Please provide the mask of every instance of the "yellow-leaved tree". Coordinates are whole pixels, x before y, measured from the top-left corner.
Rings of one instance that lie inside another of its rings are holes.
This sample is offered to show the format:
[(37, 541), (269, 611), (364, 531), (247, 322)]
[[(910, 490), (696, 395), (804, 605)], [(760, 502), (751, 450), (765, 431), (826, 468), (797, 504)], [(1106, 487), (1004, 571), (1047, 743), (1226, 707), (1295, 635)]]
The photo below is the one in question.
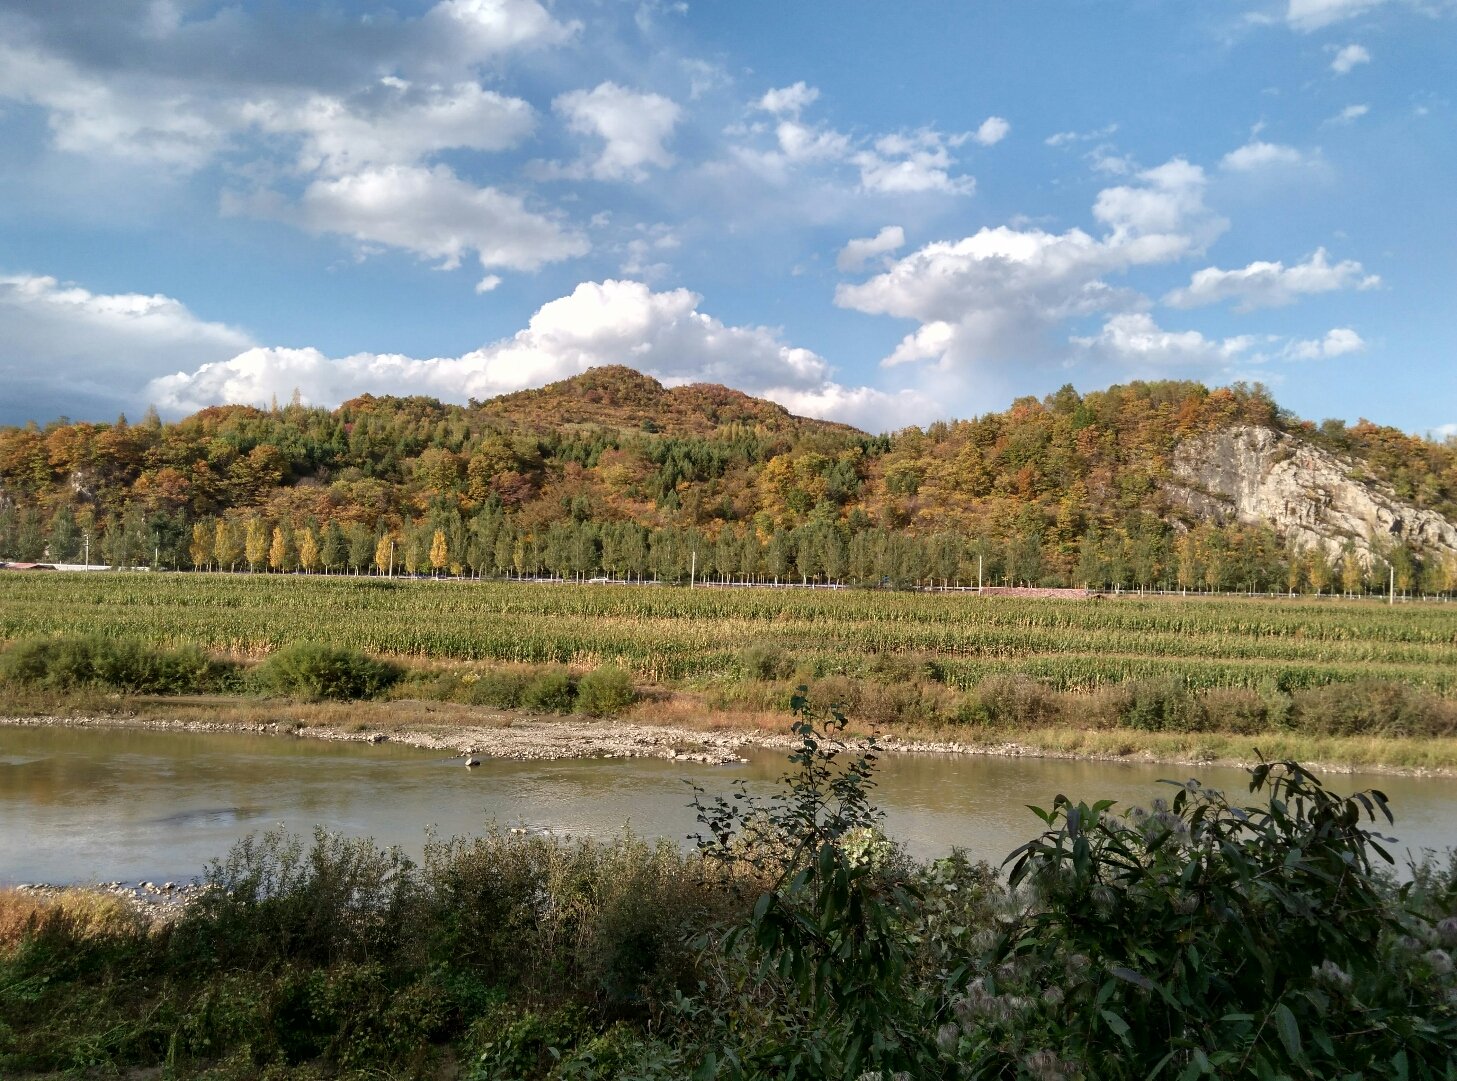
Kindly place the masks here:
[(392, 573), (393, 555), (393, 549), (394, 545), (392, 535), (387, 532), (381, 535), (375, 547), (374, 556), (374, 564), (380, 574)]
[(205, 522), (200, 521), (195, 523), (192, 528), (189, 549), (189, 557), (194, 568), (200, 569), (210, 563), (214, 550), (214, 546), (212, 533)]
[(263, 565), (269, 550), (269, 533), (266, 522), (260, 517), (254, 516), (247, 521), (244, 551), (245, 558), (251, 570), (257, 570), (259, 566)]
[(298, 539), (298, 562), (300, 567), (307, 572), (312, 573), (318, 570), (320, 563), (320, 556), (318, 544), (313, 531), (311, 527), (306, 527)]
[(1347, 545), (1342, 556), (1340, 570), (1342, 591), (1347, 594), (1361, 593), (1365, 577), (1365, 568), (1355, 550), (1352, 546)]
[(215, 527), (213, 553), (220, 568), (225, 567), (232, 571), (243, 554), (243, 548), (237, 524), (220, 517)]
[(293, 569), (295, 555), (289, 534), (285, 532), (282, 526), (276, 526), (273, 531), (268, 556), (269, 567), (274, 571), (285, 571)]
[(431, 568), (438, 572), (444, 569), (449, 561), (449, 554), (445, 531), (441, 529), (435, 529), (433, 536), (429, 556)]

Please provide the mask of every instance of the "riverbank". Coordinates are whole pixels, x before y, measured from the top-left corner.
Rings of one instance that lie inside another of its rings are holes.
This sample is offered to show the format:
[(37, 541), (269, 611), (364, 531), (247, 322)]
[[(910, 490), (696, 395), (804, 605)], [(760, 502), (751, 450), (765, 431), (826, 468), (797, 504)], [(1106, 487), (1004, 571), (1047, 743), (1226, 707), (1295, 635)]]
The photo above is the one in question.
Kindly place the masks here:
[[(311, 703), (223, 696), (170, 697), (54, 696), (40, 704), (44, 709), (17, 710), (0, 695), (0, 726), (46, 726), (80, 728), (132, 728), (158, 731), (259, 733), (322, 740), (396, 744), (469, 757), (528, 760), (651, 758), (710, 764), (740, 763), (748, 751), (786, 749), (792, 744), (782, 713), (713, 711), (697, 695), (663, 692), (618, 718), (556, 717), (430, 701)], [(1296, 759), (1324, 772), (1373, 772), (1412, 776), (1457, 777), (1457, 738), (1325, 737), (1297, 733), (1153, 732), (1058, 725), (1011, 730), (999, 727), (905, 725), (877, 734), (882, 751), (897, 754), (971, 755), (1199, 766), (1249, 766), (1260, 759)], [(868, 733), (852, 730), (852, 746)]]
[[(1356, 802), (1325, 794), (1307, 774), (1276, 769), (1232, 811), (1213, 790), (1191, 784), (1173, 805), (1118, 816), (1055, 807), (1048, 822), (1054, 832), (1005, 878), (960, 854), (919, 863), (876, 835), (870, 806), (833, 800), (818, 739), (799, 749), (820, 768), (778, 789), (780, 800), (812, 800), (833, 818), (771, 817), (768, 837), (731, 830), (713, 856), (624, 833), (604, 841), (500, 830), (433, 844), (418, 862), (395, 846), (321, 829), (310, 839), (276, 829), (241, 841), (212, 866), (192, 901), (161, 918), (103, 890), (0, 889), (0, 1076), (40, 1080), (95, 1075), (199, 1081), (370, 1081), (383, 1075), (447, 1081), (603, 1079), (769, 1081), (809, 1047), (821, 1057), (796, 1075), (925, 1077), (928, 1081), (1027, 1074), (1056, 1050), (1056, 1076), (1122, 1079), (1157, 1075), (1169, 1064), (1193, 1077), (1202, 1062), (1258, 1061), (1269, 1076), (1448, 1076), (1454, 1068), (1454, 867), (1427, 857), (1407, 888), (1374, 868)], [(1171, 980), (1173, 1006), (1146, 996), (1154, 975)], [(1081, 875), (1064, 864), (1075, 839), (1091, 864)], [(1060, 883), (1030, 905), (1018, 882)], [(1252, 948), (1271, 978), (1246, 979)], [(1071, 797), (1092, 800), (1099, 790), (1077, 786)]]

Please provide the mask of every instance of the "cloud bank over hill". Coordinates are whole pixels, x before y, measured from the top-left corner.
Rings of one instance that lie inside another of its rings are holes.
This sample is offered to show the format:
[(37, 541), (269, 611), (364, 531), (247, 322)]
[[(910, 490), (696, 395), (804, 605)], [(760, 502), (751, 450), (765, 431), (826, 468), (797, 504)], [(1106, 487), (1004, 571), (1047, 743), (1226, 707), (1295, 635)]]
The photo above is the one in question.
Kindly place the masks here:
[(571, 294), (544, 305), (516, 335), (456, 357), (419, 358), (370, 353), (333, 358), (314, 348), (252, 347), (229, 358), (152, 380), (143, 393), (170, 414), (183, 414), (220, 402), (263, 403), (298, 392), (307, 403), (331, 406), (359, 394), (425, 394), (452, 401), (482, 399), (559, 380), (597, 366), (622, 362), (671, 384), (694, 382), (724, 383), (787, 406), (791, 411), (873, 428), (904, 426), (930, 412), (932, 404), (914, 393), (896, 395), (866, 387), (846, 387), (833, 380), (831, 366), (814, 352), (786, 344), (773, 328), (729, 326), (699, 310), (702, 298), (684, 289), (656, 292), (640, 282), (610, 280), (580, 284)]

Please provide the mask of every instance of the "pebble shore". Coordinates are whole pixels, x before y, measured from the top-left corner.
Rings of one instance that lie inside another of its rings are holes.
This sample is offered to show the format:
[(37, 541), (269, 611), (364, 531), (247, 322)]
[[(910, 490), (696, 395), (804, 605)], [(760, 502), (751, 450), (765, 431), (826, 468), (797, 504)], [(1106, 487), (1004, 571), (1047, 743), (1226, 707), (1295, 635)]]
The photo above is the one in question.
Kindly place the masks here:
[[(0, 717), (0, 726), (64, 727), (94, 729), (134, 729), (160, 731), (257, 733), (344, 742), (385, 743), (454, 754), (466, 762), (490, 758), (528, 761), (650, 758), (711, 765), (743, 763), (748, 749), (789, 749), (795, 741), (789, 733), (747, 729), (706, 730), (604, 719), (596, 720), (512, 714), (493, 717), (495, 724), (403, 727), (387, 731), (314, 725), (286, 720), (257, 724), (222, 721), (173, 720), (130, 716), (56, 716)], [(1158, 756), (1145, 752), (1122, 754), (1049, 750), (1012, 741), (989, 743), (901, 738), (889, 733), (879, 738), (880, 753), (1014, 757), (1154, 763), (1181, 766), (1243, 766), (1251, 763), (1196, 756)], [(1453, 776), (1454, 770), (1309, 762), (1309, 766), (1330, 773), (1364, 772), (1416, 776)], [(851, 750), (864, 745), (859, 741), (849, 740)]]
[(140, 880), (135, 882), (116, 881), (74, 885), (59, 885), (47, 883), (22, 883), (10, 888), (22, 893), (44, 898), (58, 898), (67, 894), (84, 893), (99, 893), (111, 895), (124, 901), (140, 914), (150, 919), (169, 919), (181, 913), (186, 906), (207, 891), (210, 887), (200, 882), (156, 882)]

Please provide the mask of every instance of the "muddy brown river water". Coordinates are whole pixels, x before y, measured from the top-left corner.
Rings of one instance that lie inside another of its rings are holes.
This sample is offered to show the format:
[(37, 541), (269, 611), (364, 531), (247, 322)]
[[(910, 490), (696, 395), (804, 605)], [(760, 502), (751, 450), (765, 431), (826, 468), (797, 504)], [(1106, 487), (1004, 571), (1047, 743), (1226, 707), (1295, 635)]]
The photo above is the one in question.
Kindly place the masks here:
[[(628, 827), (637, 834), (683, 841), (697, 830), (689, 782), (725, 794), (736, 777), (767, 793), (786, 764), (783, 751), (754, 751), (746, 765), (711, 766), (651, 759), (524, 762), (488, 759), (471, 771), (457, 758), (395, 745), (323, 742), (284, 736), (47, 728), (0, 728), (0, 884), (192, 879), (241, 836), (279, 824), (305, 832), (317, 825), (398, 846), (418, 858), (430, 828), (444, 836), (478, 833), (491, 824), (605, 838)], [(1046, 805), (1058, 791), (1077, 799), (1146, 802), (1160, 793), (1159, 779), (1195, 777), (1244, 795), (1247, 775), (1234, 769), (974, 756), (883, 755), (875, 801), (886, 811), (886, 829), (919, 856), (932, 858), (958, 846), (995, 863), (1038, 830), (1026, 803)], [(1375, 786), (1389, 795), (1398, 821), (1383, 831), (1398, 838), (1397, 851), (1457, 847), (1457, 779), (1332, 773), (1323, 778), (1336, 792)]]

